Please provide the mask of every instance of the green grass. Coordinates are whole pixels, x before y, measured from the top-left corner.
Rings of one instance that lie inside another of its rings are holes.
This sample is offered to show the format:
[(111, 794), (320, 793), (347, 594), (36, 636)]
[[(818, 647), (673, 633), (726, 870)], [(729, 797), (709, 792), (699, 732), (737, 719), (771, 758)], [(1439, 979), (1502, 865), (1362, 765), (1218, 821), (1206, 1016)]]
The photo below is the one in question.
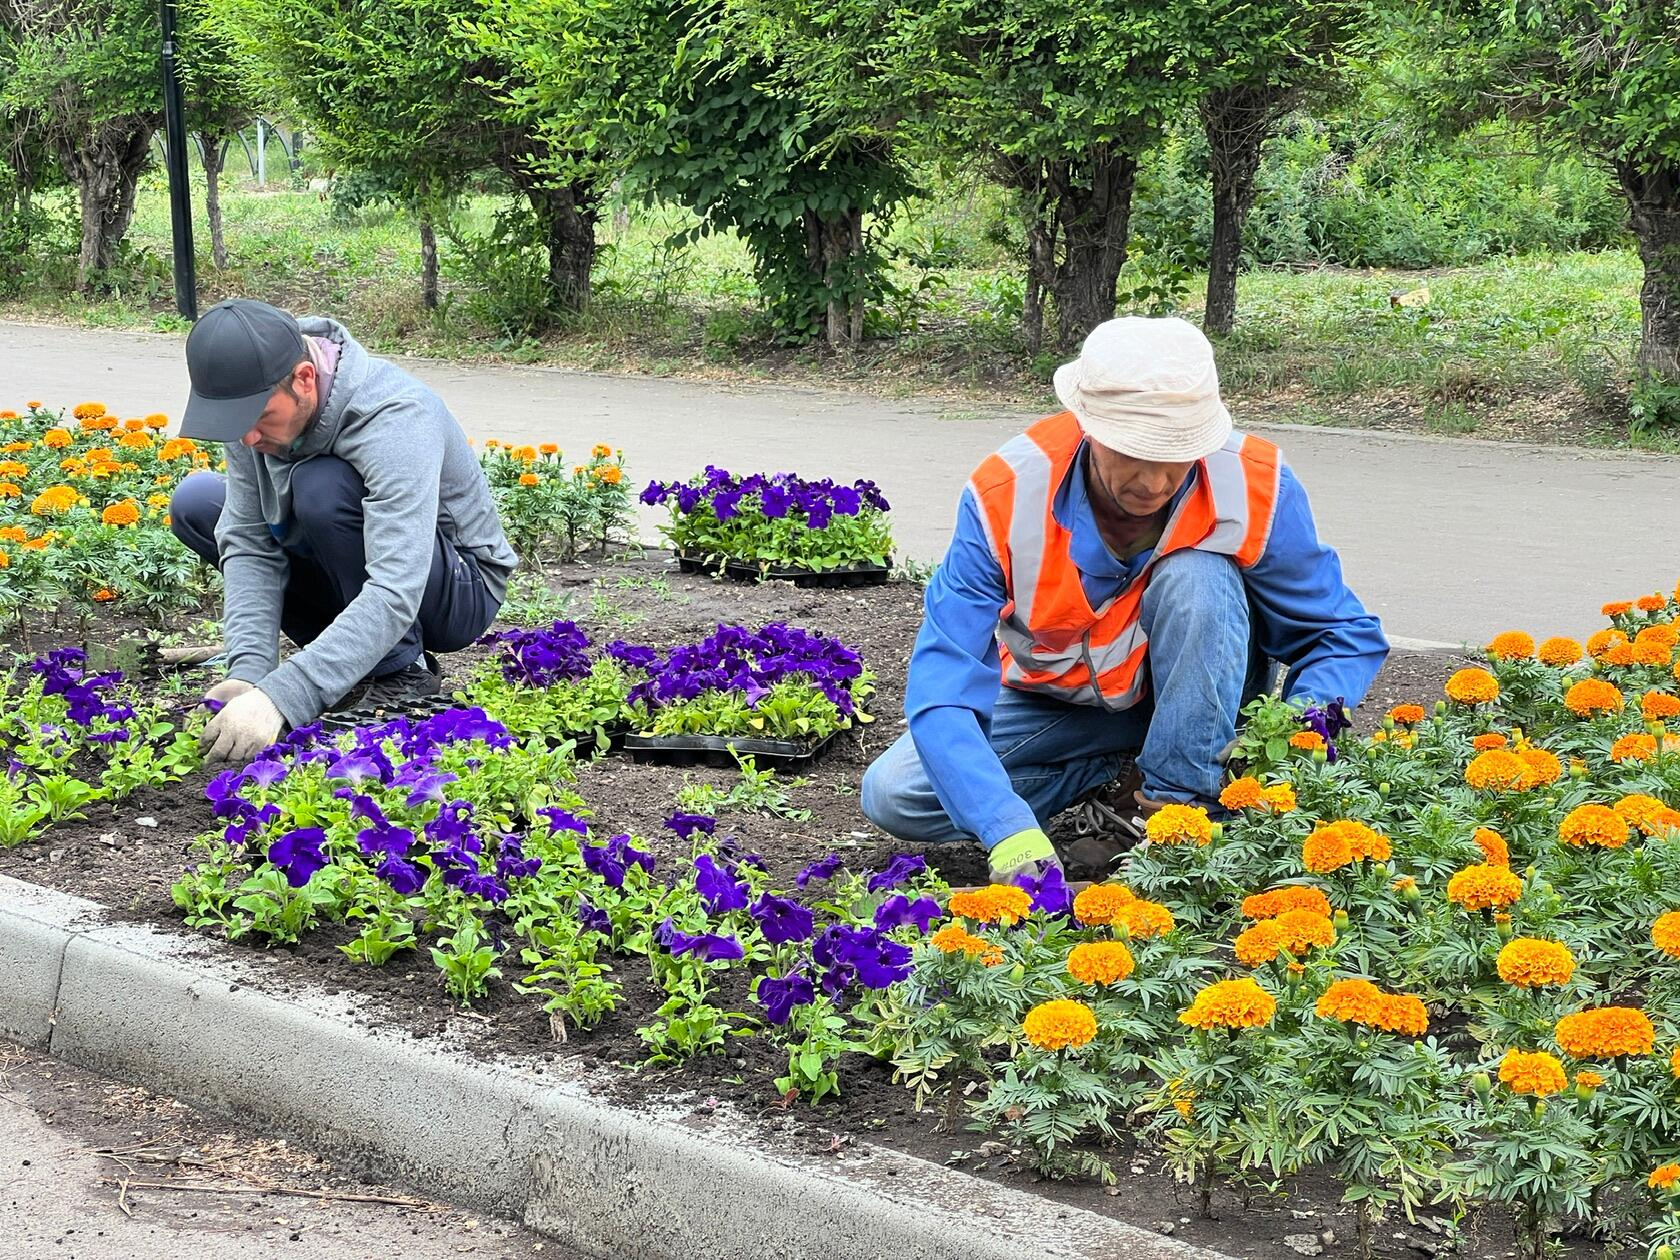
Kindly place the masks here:
[[(448, 238), (439, 243), (445, 301), (440, 312), (423, 310), (418, 296), (419, 240), (407, 215), (380, 207), (337, 222), (323, 193), (228, 187), (222, 199), (232, 265), (224, 272), (211, 267), (200, 189), (195, 207), (202, 304), (239, 293), (342, 318), (375, 348), (456, 357), (490, 356), (587, 368), (847, 384), (891, 395), (929, 392), (1046, 405), (1053, 355), (1028, 356), (1019, 334), (1022, 282), (996, 232), (999, 208), (979, 192), (909, 209), (894, 226), (895, 280), (906, 295), (887, 304), (885, 334), (849, 356), (773, 345), (756, 316), (756, 292), (747, 249), (728, 232), (676, 248), (670, 238), (695, 221), (680, 209), (635, 210), (603, 218), (593, 308), (569, 326), (537, 340), (503, 333), (472, 258)], [(1522, 256), (1430, 273), (1373, 270), (1255, 271), (1240, 279), (1237, 329), (1219, 349), (1225, 391), (1271, 418), (1333, 424), (1383, 423), (1443, 434), (1514, 435), (1603, 443), (1626, 440), (1622, 391), (1638, 335), (1640, 265), (1632, 251)], [(153, 173), (142, 186), (119, 289), (91, 302), (73, 295), (63, 250), (41, 263), (25, 289), (0, 305), (10, 317), (59, 319), (106, 327), (177, 327), (170, 290), (168, 206), (161, 177)], [(488, 230), (498, 206), (483, 196), (469, 203), (456, 230), (467, 237)], [(1428, 306), (1391, 307), (1390, 296), (1428, 283)], [(1202, 277), (1195, 277), (1181, 308), (1192, 319), (1198, 315)]]

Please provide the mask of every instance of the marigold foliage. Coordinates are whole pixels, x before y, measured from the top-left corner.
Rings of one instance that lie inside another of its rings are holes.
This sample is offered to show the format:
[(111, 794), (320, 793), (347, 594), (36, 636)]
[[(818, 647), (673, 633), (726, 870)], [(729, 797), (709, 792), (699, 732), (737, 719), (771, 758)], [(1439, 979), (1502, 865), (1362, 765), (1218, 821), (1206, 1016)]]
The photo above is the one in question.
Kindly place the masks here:
[(1532, 988), (1566, 985), (1574, 974), (1576, 961), (1571, 951), (1562, 943), (1536, 938), (1517, 937), (1506, 943), (1501, 949), (1497, 959), (1498, 974), (1507, 983), (1517, 987)]
[(1558, 1059), (1546, 1052), (1529, 1052), (1513, 1049), (1503, 1057), (1498, 1076), (1514, 1093), (1542, 1098), (1562, 1091), (1568, 1087), (1567, 1075)]
[(1608, 1058), (1651, 1053), (1654, 1046), (1654, 1028), (1649, 1018), (1638, 1007), (1608, 1006), (1586, 1010), (1565, 1016), (1557, 1022), (1554, 1035), (1563, 1052), (1575, 1058)]
[(1115, 941), (1085, 942), (1075, 945), (1069, 954), (1066, 968), (1070, 976), (1081, 983), (1092, 985), (1110, 985), (1126, 979), (1135, 970), (1135, 961), (1125, 943)]
[(1465, 668), (1454, 673), (1445, 684), (1445, 695), (1454, 702), (1466, 705), (1490, 703), (1497, 699), (1500, 693), (1499, 683), (1488, 671), (1478, 668)]
[(1058, 999), (1041, 1003), (1030, 1010), (1023, 1021), (1023, 1031), (1028, 1041), (1039, 1049), (1049, 1051), (1080, 1047), (1094, 1040), (1098, 1030), (1095, 1014), (1090, 1007), (1078, 1001)]
[(1205, 1030), (1223, 1028), (1232, 1030), (1259, 1027), (1269, 1024), (1276, 1012), (1276, 999), (1251, 978), (1244, 978), (1217, 982), (1200, 991), (1179, 1018), (1182, 1023)]

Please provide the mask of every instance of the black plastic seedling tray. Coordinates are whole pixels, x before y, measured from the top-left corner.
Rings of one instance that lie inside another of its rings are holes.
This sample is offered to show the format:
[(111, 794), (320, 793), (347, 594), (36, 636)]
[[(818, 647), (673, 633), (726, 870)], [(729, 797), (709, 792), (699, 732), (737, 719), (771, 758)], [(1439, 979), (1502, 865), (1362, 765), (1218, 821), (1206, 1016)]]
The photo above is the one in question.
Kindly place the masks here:
[[(859, 564), (824, 570), (764, 567), (733, 559), (725, 561), (722, 568), (723, 575), (735, 581), (754, 582), (769, 580), (788, 581), (803, 588), (853, 588), (880, 585), (889, 581), (892, 572), (889, 558), (888, 564)], [(716, 573), (716, 564), (701, 557), (674, 551), (680, 571), (687, 573)]]
[(784, 769), (802, 769), (814, 763), (845, 732), (836, 732), (815, 743), (734, 736), (659, 736), (632, 734), (623, 738), (622, 747), (635, 761), (682, 766), (711, 766), (734, 768), (737, 757), (752, 756), (758, 765)]

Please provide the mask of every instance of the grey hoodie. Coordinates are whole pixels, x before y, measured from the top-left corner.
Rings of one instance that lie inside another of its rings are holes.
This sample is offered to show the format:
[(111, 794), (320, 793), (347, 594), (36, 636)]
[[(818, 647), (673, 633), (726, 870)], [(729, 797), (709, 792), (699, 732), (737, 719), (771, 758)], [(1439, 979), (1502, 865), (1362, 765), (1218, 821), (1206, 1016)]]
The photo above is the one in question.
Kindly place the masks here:
[[(216, 530), (224, 580), (224, 631), (229, 657), (229, 676), (256, 683), (292, 726), (311, 721), (359, 682), (415, 622), (426, 585), (438, 530), (475, 563), (491, 594), (500, 602), (517, 559), (502, 529), (485, 477), (456, 419), (432, 390), (389, 362), (372, 356), (335, 320), (306, 316), (298, 321), (304, 335), (330, 340), (340, 348), (336, 371), (320, 412), (288, 455), (264, 456), (238, 443), (226, 443), (227, 496)], [(291, 485), (292, 468), (309, 458), (331, 454), (352, 466), (366, 484), (364, 537), (368, 579), (361, 592), (314, 642), (278, 664), (281, 604), (290, 564), (280, 542), (292, 530)]]

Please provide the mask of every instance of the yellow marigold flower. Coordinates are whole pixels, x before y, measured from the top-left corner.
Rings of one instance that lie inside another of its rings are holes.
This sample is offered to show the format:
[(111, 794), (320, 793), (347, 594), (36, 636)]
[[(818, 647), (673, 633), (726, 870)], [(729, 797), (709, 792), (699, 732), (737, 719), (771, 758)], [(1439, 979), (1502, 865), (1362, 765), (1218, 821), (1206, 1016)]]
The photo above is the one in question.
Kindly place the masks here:
[(1644, 761), (1656, 755), (1657, 743), (1653, 736), (1643, 733), (1634, 733), (1621, 736), (1614, 741), (1609, 754), (1611, 761), (1618, 764), (1629, 761)]
[(74, 439), (69, 431), (61, 428), (53, 428), (46, 431), (41, 438), (43, 445), (55, 449), (61, 449), (72, 444)]
[(1489, 657), (1496, 659), (1528, 659), (1534, 655), (1536, 645), (1532, 636), (1523, 631), (1506, 631), (1495, 636), (1486, 647), (1486, 652)]
[(33, 444), (28, 441), (13, 441), (0, 447), (0, 452), (11, 454), (25, 452), (31, 449)]
[(1250, 967), (1257, 967), (1276, 958), (1283, 945), (1283, 933), (1274, 919), (1264, 919), (1241, 932), (1234, 941), (1234, 951), (1239, 964)]
[(122, 427), (125, 431), (132, 432), (138, 432), (145, 428), (144, 420), (139, 419), (127, 419), (122, 421)]
[(155, 493), (147, 497), (147, 504), (155, 509), (167, 508), (170, 502), (170, 496), (160, 493)]
[(1584, 804), (1571, 811), (1560, 824), (1559, 834), (1564, 843), (1579, 847), (1590, 845), (1607, 848), (1619, 848), (1625, 845), (1630, 837), (1627, 821), (1612, 808), (1597, 804)]
[(109, 505), (102, 510), (101, 519), (104, 524), (122, 527), (131, 526), (138, 523), (141, 515), (138, 505), (131, 499), (125, 499)]
[(1126, 979), (1134, 971), (1135, 962), (1127, 946), (1119, 941), (1081, 942), (1070, 951), (1066, 966), (1069, 975), (1081, 983), (1092, 985), (1110, 985)]
[(1187, 1120), (1192, 1117), (1194, 1109), (1194, 1101), (1197, 1095), (1195, 1090), (1183, 1087), (1181, 1080), (1176, 1079), (1168, 1082), (1167, 1086), (1172, 1105), (1181, 1117)]
[(538, 452), (534, 446), (522, 445), (511, 449), (512, 457), (521, 462), (530, 463), (536, 460)]
[(1299, 885), (1290, 885), (1249, 896), (1242, 902), (1241, 911), (1244, 916), (1255, 920), (1274, 918), (1288, 910), (1303, 910), (1329, 917), (1333, 911), (1327, 896), (1320, 889)]
[(1190, 1006), (1179, 1017), (1180, 1022), (1205, 1030), (1216, 1028), (1238, 1029), (1264, 1026), (1271, 1021), (1276, 1011), (1276, 999), (1252, 979), (1246, 978), (1216, 982), (1198, 993)]
[(1672, 645), (1665, 645), (1659, 642), (1634, 642), (1631, 649), (1632, 664), (1650, 667), (1668, 667), (1673, 661), (1673, 652)]
[(1471, 838), (1484, 855), (1485, 864), (1496, 866), (1509, 866), (1509, 850), (1505, 839), (1495, 830), (1484, 827), (1477, 827)]
[(1334, 944), (1336, 937), (1331, 918), (1313, 911), (1297, 909), (1284, 911), (1273, 919), (1264, 921), (1275, 925), (1279, 932), (1282, 947), (1298, 957), (1314, 947), (1324, 948)]
[(1315, 1014), (1321, 1018), (1335, 1019), (1341, 1022), (1374, 1023), (1381, 1009), (1384, 994), (1373, 982), (1360, 978), (1344, 978), (1331, 983), (1315, 1004)]
[(1137, 899), (1129, 889), (1120, 884), (1105, 883), (1092, 885), (1080, 891), (1075, 897), (1073, 907), (1074, 918), (1081, 924), (1095, 926), (1112, 924), (1121, 909)]
[(1455, 672), (1448, 680), (1445, 686), (1445, 693), (1449, 699), (1464, 705), (1490, 703), (1498, 698), (1500, 691), (1497, 680), (1485, 670), (1478, 668), (1466, 668)]
[(22, 489), (13, 483), (9, 482), (0, 482), (0, 499), (17, 498), (22, 497)]
[(1641, 611), (1648, 612), (1660, 611), (1668, 605), (1668, 597), (1662, 594), (1657, 593), (1639, 597), (1635, 602), (1635, 606)]
[(1651, 938), (1654, 945), (1664, 953), (1672, 957), (1680, 958), (1680, 912), (1670, 911), (1659, 916), (1653, 925), (1651, 932)]
[(1173, 803), (1164, 805), (1148, 818), (1144, 827), (1149, 843), (1173, 845), (1187, 843), (1205, 846), (1213, 836), (1212, 825), (1206, 808)]
[(1031, 897), (1025, 890), (1015, 886), (994, 883), (984, 888), (966, 892), (951, 893), (947, 909), (949, 914), (983, 923), (998, 923), (1008, 927), (1025, 918), (1031, 908)]
[(1624, 698), (1620, 690), (1612, 684), (1602, 679), (1586, 678), (1573, 683), (1564, 696), (1564, 703), (1569, 710), (1582, 718), (1589, 718), (1598, 713), (1618, 712), (1623, 706)]
[(1383, 1030), (1413, 1036), (1423, 1036), (1428, 1030), (1427, 1009), (1421, 998), (1414, 995), (1396, 994), (1384, 994), (1378, 1008), (1374, 1026)]
[(1175, 921), (1169, 909), (1163, 905), (1149, 900), (1135, 899), (1117, 909), (1112, 923), (1125, 928), (1130, 938), (1143, 939), (1162, 935), (1173, 930)]
[(1425, 720), (1425, 711), (1422, 706), (1414, 704), (1399, 704), (1389, 710), (1387, 716), (1397, 724), (1402, 725), (1416, 725)]
[(1465, 771), (1466, 782), (1474, 789), (1492, 791), (1509, 791), (1521, 789), (1528, 774), (1528, 769), (1517, 755), (1504, 749), (1495, 748), (1480, 753), (1471, 760)]
[(1039, 1049), (1049, 1051), (1081, 1047), (1094, 1039), (1097, 1033), (1096, 1017), (1091, 1008), (1078, 1001), (1059, 999), (1041, 1003), (1030, 1010), (1023, 1021), (1023, 1031), (1028, 1041)]
[(1546, 639), (1537, 648), (1537, 657), (1542, 664), (1554, 667), (1565, 667), (1579, 661), (1583, 653), (1582, 645), (1574, 639), (1560, 636)]
[(1484, 864), (1469, 866), (1454, 874), (1448, 882), (1447, 896), (1449, 900), (1471, 911), (1497, 908), (1515, 903), (1522, 895), (1522, 882), (1507, 866)]
[(1285, 782), (1268, 786), (1264, 793), (1268, 809), (1275, 814), (1285, 814), (1293, 811), (1297, 804), (1296, 796), (1292, 783)]
[(1647, 1184), (1650, 1189), (1673, 1190), (1680, 1181), (1680, 1163), (1666, 1163), (1655, 1168), (1648, 1177)]
[(1541, 1098), (1563, 1091), (1568, 1085), (1567, 1075), (1558, 1059), (1546, 1052), (1528, 1052), (1515, 1049), (1508, 1051), (1501, 1063), (1499, 1077), (1515, 1094), (1530, 1095)]
[(0, 569), (10, 568), (11, 559), (9, 554), (3, 550), (0, 550)]
[[(1667, 693), (1653, 691), (1645, 694), (1641, 699), (1641, 707), (1642, 715), (1646, 721), (1665, 721), (1680, 716), (1680, 698)], [(5, 471), (0, 468), (0, 476)]]
[(1613, 647), (1620, 645), (1628, 645), (1630, 641), (1627, 635), (1619, 629), (1611, 628), (1597, 631), (1589, 637), (1586, 646), (1587, 655), (1596, 660), (1600, 660)]
[(55, 485), (41, 492), (33, 501), (30, 508), (31, 513), (38, 516), (44, 516), (60, 514), (68, 511), (75, 506), (80, 496), (73, 487), (66, 485)]
[(1483, 752), (1505, 748), (1509, 742), (1508, 738), (1503, 733), (1492, 732), (1476, 736), (1472, 740), (1472, 748), (1478, 752)]
[[(1257, 779), (1247, 775), (1234, 780), (1223, 788), (1219, 797), (1219, 804), (1223, 807), (1231, 810), (1265, 808), (1264, 786)], [(0, 466), (0, 476), (4, 471), (3, 466)]]
[(72, 414), (78, 421), (101, 416), (106, 414), (107, 409), (103, 403), (88, 401), (76, 405), (72, 410)]
[(1326, 746), (1326, 742), (1323, 736), (1315, 731), (1302, 731), (1296, 733), (1289, 738), (1289, 745), (1294, 748), (1309, 751), (1323, 750)]
[(18, 461), (12, 460), (0, 461), (0, 478), (15, 479), (23, 479), (29, 475), (30, 471), (28, 466)]
[(1497, 960), (1497, 972), (1505, 982), (1514, 986), (1532, 988), (1567, 984), (1574, 974), (1576, 963), (1572, 952), (1562, 943), (1535, 938), (1517, 937), (1506, 943), (1500, 951)]
[(522, 473), (518, 479), (518, 485), (528, 487), (539, 485), (541, 481), (540, 475), (533, 473)]
[(1609, 1006), (1589, 1009), (1565, 1016), (1557, 1022), (1554, 1034), (1559, 1046), (1566, 1054), (1576, 1058), (1607, 1058), (1651, 1053), (1654, 1045), (1654, 1027), (1643, 1011), (1634, 1007)]
[(22, 526), (5, 526), (0, 528), (0, 542), (22, 543), (28, 540), (28, 532)]

